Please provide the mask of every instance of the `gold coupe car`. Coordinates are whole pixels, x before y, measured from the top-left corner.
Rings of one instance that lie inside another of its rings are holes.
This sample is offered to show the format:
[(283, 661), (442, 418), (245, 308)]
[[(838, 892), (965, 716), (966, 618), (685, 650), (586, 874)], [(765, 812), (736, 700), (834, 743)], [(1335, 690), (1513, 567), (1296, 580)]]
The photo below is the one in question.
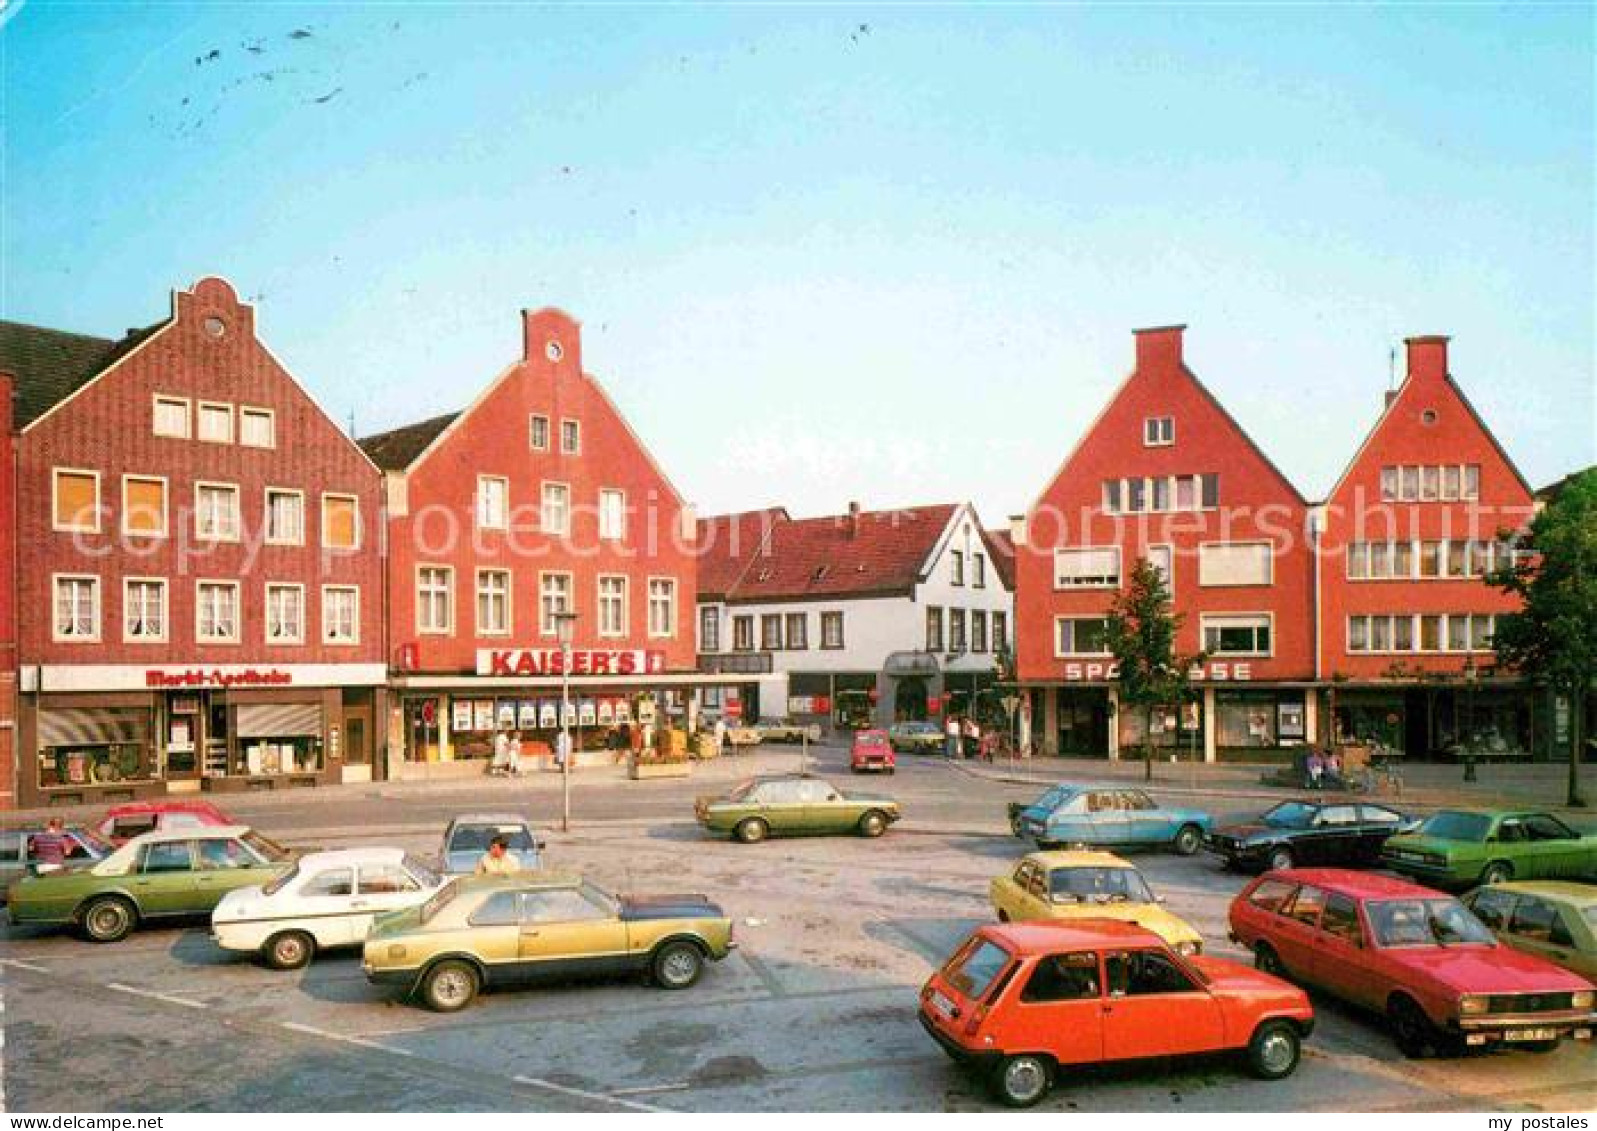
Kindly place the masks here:
[(735, 946), (731, 920), (704, 895), (617, 896), (608, 893), (579, 877), (527, 872), (521, 875), (461, 877), (447, 884), (421, 906), (379, 917), (364, 945), (363, 968), (371, 982), (401, 985), (435, 1011), (450, 1012), (466, 1007), (482, 988), (645, 972), (663, 989), (685, 989), (698, 981), (707, 960), (719, 961)]
[(1183, 920), (1164, 908), (1134, 864), (1107, 852), (1080, 850), (1034, 852), (1022, 858), (1011, 872), (991, 881), (991, 900), (999, 921), (1111, 919), (1133, 922), (1157, 934), (1181, 954), (1190, 955), (1202, 952), (1202, 936)]

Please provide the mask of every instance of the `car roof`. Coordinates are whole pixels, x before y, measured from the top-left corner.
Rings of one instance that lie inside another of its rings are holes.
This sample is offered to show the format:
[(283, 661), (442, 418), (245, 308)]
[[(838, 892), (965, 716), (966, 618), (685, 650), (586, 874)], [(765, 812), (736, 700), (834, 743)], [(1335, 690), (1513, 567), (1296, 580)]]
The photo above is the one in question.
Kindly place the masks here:
[(1106, 867), (1136, 870), (1135, 865), (1109, 852), (1082, 849), (1041, 851), (1030, 853), (1024, 859), (1034, 861), (1047, 870), (1086, 867)]
[(1445, 898), (1445, 893), (1397, 878), (1346, 869), (1328, 868), (1298, 868), (1267, 872), (1265, 877), (1310, 884), (1337, 893), (1355, 897), (1378, 898), (1408, 897)]
[(222, 839), (238, 837), (251, 832), (252, 828), (246, 825), (217, 825), (215, 826), (191, 827), (163, 830), (156, 830), (131, 838), (126, 845), (160, 843), (198, 839)]
[(1015, 922), (985, 925), (979, 932), (1003, 944), (1005, 948), (1018, 955), (1027, 956), (1050, 952), (1062, 947), (1077, 947), (1157, 944), (1163, 946), (1162, 938), (1153, 931), (1130, 922), (1110, 919), (1085, 919)]
[(106, 816), (111, 817), (134, 814), (170, 812), (194, 812), (221, 815), (221, 811), (210, 801), (179, 799), (162, 799), (160, 800), (127, 802), (114, 805), (108, 808)]
[(580, 874), (539, 871), (527, 871), (504, 875), (473, 875), (459, 877), (456, 881), (462, 893), (466, 893), (494, 889), (529, 890), (545, 890), (577, 887), (584, 881)]
[(463, 824), (518, 824), (531, 826), (532, 822), (523, 815), (510, 813), (475, 812), (455, 815), (450, 822), (451, 826)]
[(1491, 885), (1494, 890), (1502, 890), (1517, 894), (1534, 895), (1568, 903), (1582, 909), (1597, 906), (1597, 886), (1567, 881), (1511, 881)]
[(368, 846), (320, 851), (306, 854), (299, 859), (301, 869), (369, 863), (400, 863), (406, 855), (405, 849), (389, 846)]

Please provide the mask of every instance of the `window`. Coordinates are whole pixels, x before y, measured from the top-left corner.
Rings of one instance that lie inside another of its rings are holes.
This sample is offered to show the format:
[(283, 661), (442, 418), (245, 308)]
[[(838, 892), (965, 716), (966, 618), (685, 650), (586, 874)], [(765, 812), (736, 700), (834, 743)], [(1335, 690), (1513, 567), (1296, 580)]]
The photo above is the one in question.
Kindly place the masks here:
[(1454, 501), (1460, 498), (1462, 478), (1460, 466), (1448, 465), (1441, 468), (1441, 481), (1440, 498), (1445, 501)]
[(508, 527), (508, 479), (503, 477), (479, 475), (477, 482), (477, 524), (479, 528), (503, 530)]
[(558, 636), (559, 617), (572, 612), (572, 574), (547, 572), (540, 574), (540, 609), (539, 632), (545, 636)]
[(484, 901), (467, 919), (470, 926), (515, 926), (519, 921), (519, 907), (520, 893), (513, 891), (502, 891), (494, 894)]
[(753, 617), (749, 615), (741, 615), (733, 617), (733, 647), (735, 651), (753, 651)]
[(190, 401), (184, 398), (157, 396), (154, 399), (153, 422), (152, 429), (154, 435), (163, 437), (189, 439), (191, 432)]
[(1175, 501), (1175, 509), (1181, 511), (1190, 511), (1198, 509), (1198, 482), (1196, 478), (1189, 476), (1180, 476), (1176, 478)]
[(623, 539), (626, 534), (625, 493), (617, 489), (601, 489), (599, 495), (599, 538), (618, 540)]
[(549, 447), (549, 430), (550, 422), (548, 417), (544, 415), (532, 414), (529, 419), (529, 444), (531, 449), (537, 451), (547, 451)]
[(1397, 501), (1399, 493), (1399, 480), (1398, 469), (1394, 467), (1388, 467), (1381, 469), (1380, 484), (1381, 497), (1383, 501)]
[(145, 874), (160, 873), (187, 872), (192, 869), (191, 847), (188, 841), (168, 841), (145, 845), (142, 851), (139, 866), (140, 872)]
[(1056, 656), (1089, 655), (1110, 655), (1108, 644), (1108, 622), (1106, 618), (1061, 618), (1056, 618)]
[(581, 448), (580, 437), (580, 422), (573, 419), (562, 419), (561, 424), (561, 453), (566, 454), (578, 454)]
[(706, 606), (699, 610), (700, 632), (700, 651), (708, 653), (720, 652), (720, 612), (718, 608)]
[(200, 581), (196, 588), (196, 636), (199, 641), (209, 643), (236, 643), (240, 638), (240, 587), (238, 582)]
[(122, 530), (125, 535), (149, 537), (165, 536), (167, 532), (167, 480), (155, 477), (124, 476), (122, 482), (123, 503)]
[(1416, 466), (1384, 467), (1381, 473), (1381, 496), (1384, 501), (1448, 501), (1477, 499), (1479, 494), (1479, 465), (1426, 465)]
[(970, 617), (971, 651), (975, 653), (987, 653), (987, 615), (985, 610), (971, 610)]
[(761, 649), (768, 651), (780, 650), (782, 646), (782, 616), (778, 614), (766, 614), (761, 616), (760, 624), (761, 630)]
[(1440, 468), (1436, 466), (1426, 466), (1421, 469), (1420, 493), (1419, 497), (1423, 501), (1435, 501), (1439, 497), (1440, 481)]
[(90, 471), (80, 471), (56, 468), (53, 475), (53, 528), (58, 531), (79, 532), (99, 532), (100, 526), (99, 473)]
[(1118, 513), (1122, 508), (1122, 480), (1103, 480), (1103, 490), (1102, 509), (1107, 513)]
[(840, 611), (833, 611), (820, 613), (821, 639), (821, 648), (826, 649), (840, 649), (845, 646), (844, 637), (844, 614)]
[(788, 613), (785, 618), (786, 647), (790, 650), (803, 650), (808, 648), (807, 637), (807, 613)]
[(967, 648), (966, 631), (966, 612), (962, 609), (950, 609), (948, 614), (949, 626), (948, 650), (952, 654), (960, 654), (965, 652)]
[(125, 579), (123, 607), (124, 640), (130, 642), (159, 642), (166, 640), (166, 602), (167, 582), (160, 579), (131, 579)]
[(309, 879), (300, 890), (300, 894), (305, 897), (346, 897), (354, 894), (354, 871), (350, 868), (338, 868), (321, 872)]
[(1483, 924), (1494, 931), (1500, 931), (1506, 928), (1510, 913), (1517, 898), (1513, 893), (1492, 887), (1483, 887), (1476, 890), (1469, 908)]
[(322, 499), (322, 545), (327, 548), (346, 550), (357, 549), (360, 544), (360, 519), (358, 498), (352, 495), (323, 494)]
[(546, 482), (542, 485), (541, 498), (541, 529), (545, 533), (564, 535), (569, 532), (569, 487), (561, 483)]
[(282, 644), (299, 643), (303, 642), (303, 587), (298, 585), (268, 583), (266, 587), (266, 641), (270, 644)]
[(229, 444), (233, 443), (233, 410), (230, 404), (200, 402), (198, 410), (198, 438), (202, 441), (216, 443)]
[(951, 584), (962, 587), (965, 583), (965, 560), (963, 551), (953, 550), (951, 554)]
[(1320, 927), (1326, 934), (1336, 937), (1353, 946), (1359, 946), (1362, 942), (1362, 931), (1355, 902), (1348, 895), (1332, 894), (1327, 898), (1321, 918)]
[(1151, 510), (1158, 512), (1164, 512), (1170, 510), (1170, 482), (1168, 478), (1160, 477), (1150, 480), (1151, 490)]
[(1265, 910), (1278, 913), (1285, 907), (1296, 890), (1295, 885), (1288, 882), (1277, 880), (1266, 880), (1258, 884), (1247, 900), (1253, 905)]
[(1028, 1004), (1089, 999), (1100, 997), (1098, 956), (1096, 952), (1076, 952), (1045, 956), (1039, 959), (1021, 993), (1021, 1002)]
[(359, 588), (351, 586), (324, 586), (322, 592), (322, 619), (324, 643), (345, 645), (359, 643)]
[(1463, 477), (1461, 497), (1466, 500), (1474, 500), (1479, 498), (1479, 489), (1480, 469), (1478, 465), (1470, 465), (1463, 468)]
[(1368, 618), (1361, 616), (1349, 617), (1347, 644), (1348, 651), (1353, 652), (1367, 651), (1369, 647), (1369, 635)]
[(1515, 907), (1507, 927), (1508, 933), (1524, 938), (1554, 946), (1571, 947), (1572, 941), (1568, 928), (1560, 921), (1557, 906), (1538, 898), (1523, 896)]
[(1311, 926), (1317, 923), (1325, 901), (1325, 892), (1312, 886), (1305, 885), (1300, 888), (1291, 903), (1284, 912), (1288, 917)]
[(508, 635), (511, 630), (511, 575), (509, 570), (490, 569), (477, 571), (477, 634), (482, 635)]
[(196, 535), (199, 539), (209, 541), (237, 541), (240, 533), (239, 490), (233, 485), (200, 483), (196, 485)]
[(986, 585), (986, 558), (983, 553), (977, 552), (972, 554), (973, 583), (975, 587), (983, 589)]
[(928, 606), (926, 613), (926, 627), (925, 650), (929, 652), (941, 652), (943, 648), (943, 611), (941, 607), (933, 606)]
[(396, 865), (362, 865), (359, 874), (359, 889), (362, 894), (395, 894), (420, 890), (420, 886), (416, 880), (402, 868)]
[(304, 497), (301, 491), (277, 488), (267, 488), (265, 497), (266, 525), (265, 539), (268, 544), (283, 545), (302, 545), (304, 540)]
[(1199, 546), (1199, 586), (1222, 586), (1267, 585), (1271, 583), (1272, 545), (1267, 542), (1241, 542), (1237, 543), (1207, 543)]
[(55, 576), (54, 640), (59, 641), (93, 641), (99, 638), (99, 578), (90, 576), (59, 576)]
[(1191, 993), (1197, 989), (1190, 976), (1183, 971), (1169, 955), (1162, 951), (1135, 951), (1127, 953), (1108, 955), (1106, 961), (1106, 972), (1110, 997)]
[(1266, 656), (1271, 654), (1271, 617), (1267, 614), (1246, 615), (1208, 615), (1201, 618), (1204, 651), (1217, 655)]
[(1212, 473), (1201, 475), (1201, 508), (1206, 509), (1213, 509), (1219, 506), (1219, 475)]
[(601, 637), (621, 637), (627, 635), (627, 594), (628, 582), (625, 576), (601, 576), (598, 581), (598, 603), (599, 623), (598, 632)]
[(272, 410), (260, 408), (241, 407), (239, 411), (239, 441), (241, 445), (255, 448), (270, 449), (275, 448), (275, 415)]
[(1173, 444), (1174, 436), (1174, 423), (1172, 417), (1154, 417), (1144, 419), (1144, 446), (1167, 446)]
[(662, 638), (674, 636), (676, 631), (676, 584), (673, 579), (651, 578), (648, 583), (648, 636)]
[(1104, 548), (1056, 549), (1054, 553), (1055, 588), (1117, 588), (1120, 584), (1120, 565), (1121, 551), (1117, 546)]
[(1003, 612), (992, 612), (991, 617), (991, 625), (992, 647), (994, 652), (1003, 652), (1007, 650), (1007, 614)]
[(453, 601), (451, 568), (438, 566), (419, 566), (417, 573), (417, 629), (419, 633), (434, 634), (446, 634), (452, 630), (452, 615)]
[(1158, 570), (1162, 577), (1167, 590), (1173, 589), (1173, 547), (1169, 545), (1151, 545), (1144, 548), (1144, 557)]

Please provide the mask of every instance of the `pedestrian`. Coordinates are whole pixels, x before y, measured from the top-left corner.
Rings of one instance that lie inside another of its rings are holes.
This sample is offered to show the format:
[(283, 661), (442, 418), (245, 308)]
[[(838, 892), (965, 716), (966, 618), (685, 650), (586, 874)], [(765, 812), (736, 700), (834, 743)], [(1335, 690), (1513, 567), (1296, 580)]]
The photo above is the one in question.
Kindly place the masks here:
[(979, 743), (981, 735), (981, 729), (973, 717), (965, 716), (962, 726), (964, 742), (964, 756), (968, 759), (975, 758), (979, 751)]
[(556, 751), (556, 765), (565, 768), (567, 758), (571, 756), (572, 740), (569, 730), (563, 729), (557, 735), (555, 751)]
[(1322, 778), (1324, 771), (1324, 761), (1318, 748), (1311, 748), (1306, 764), (1308, 779), (1308, 788), (1318, 790), (1322, 788)]
[(522, 869), (519, 860), (508, 851), (508, 841), (503, 835), (496, 835), (490, 842), (487, 850), (477, 863), (475, 873), (479, 875), (514, 875)]
[(952, 760), (958, 755), (961, 738), (961, 730), (958, 718), (951, 713), (946, 718), (944, 731), (945, 735), (945, 755), (948, 760)]
[(31, 836), (28, 847), (29, 859), (33, 862), (35, 871), (40, 874), (58, 871), (64, 868), (71, 842), (64, 832), (63, 820), (59, 817), (51, 817), (47, 822), (45, 829)]
[(508, 772), (509, 764), (510, 741), (508, 729), (501, 729), (494, 735), (490, 770), (490, 774), (503, 774)]
[(512, 776), (519, 776), (521, 772), (522, 742), (520, 731), (516, 731), (511, 734), (508, 745), (507, 758), (507, 765), (508, 773)]
[(1334, 749), (1329, 749), (1323, 759), (1322, 772), (1325, 782), (1330, 788), (1340, 790), (1347, 788), (1347, 784), (1342, 774), (1342, 764), (1339, 756)]
[(727, 728), (724, 716), (717, 716), (712, 729), (713, 752), (717, 758), (722, 755), (727, 732)]

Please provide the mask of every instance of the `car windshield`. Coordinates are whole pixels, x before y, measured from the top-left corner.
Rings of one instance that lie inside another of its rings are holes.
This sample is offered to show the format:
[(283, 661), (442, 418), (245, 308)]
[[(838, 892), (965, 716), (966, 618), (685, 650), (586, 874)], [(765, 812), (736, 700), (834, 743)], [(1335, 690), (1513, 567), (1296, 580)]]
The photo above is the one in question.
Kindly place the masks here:
[(423, 904), (420, 914), (420, 921), (425, 924), (429, 922), (458, 895), (461, 885), (460, 880), (454, 880), (444, 886)]
[(486, 852), (491, 841), (497, 837), (505, 838), (507, 848), (513, 852), (531, 852), (534, 848), (533, 840), (523, 824), (469, 824), (457, 826), (450, 837), (448, 852)]
[(262, 886), (262, 893), (268, 896), (274, 895), (296, 879), (301, 873), (297, 864), (288, 870), (280, 874)]
[(1000, 972), (1006, 968), (1012, 956), (1001, 947), (983, 938), (965, 949), (944, 969), (944, 975), (950, 985), (969, 999), (978, 1000), (984, 997)]
[(751, 779), (741, 783), (734, 788), (729, 795), (729, 800), (733, 802), (741, 802), (746, 800), (759, 783), (756, 779)]
[(423, 887), (430, 888), (435, 887), (442, 881), (442, 877), (429, 866), (414, 856), (407, 854), (403, 858), (403, 866)]
[(1284, 802), (1267, 812), (1263, 818), (1263, 822), (1272, 827), (1292, 829), (1309, 828), (1318, 810), (1315, 806), (1299, 802)]
[(1110, 902), (1122, 902), (1153, 903), (1154, 898), (1140, 873), (1132, 868), (1098, 867), (1054, 869), (1049, 878), (1051, 900), (1055, 902), (1101, 903)]
[(612, 895), (584, 880), (581, 886), (582, 894), (590, 901), (603, 908), (611, 915), (618, 915), (620, 910), (619, 901)]
[(1383, 947), (1451, 945), (1465, 943), (1494, 944), (1494, 936), (1456, 899), (1438, 897), (1374, 901), (1366, 906), (1376, 942)]
[(240, 839), (264, 860), (273, 863), (281, 863), (291, 859), (291, 854), (287, 849), (266, 837), (256, 832), (251, 831), (243, 834)]
[(1420, 835), (1442, 839), (1472, 842), (1484, 842), (1491, 825), (1491, 819), (1487, 815), (1442, 810), (1425, 820), (1418, 830)]
[(1047, 791), (1032, 804), (1036, 807), (1048, 810), (1056, 809), (1071, 798), (1074, 794), (1073, 789), (1063, 786), (1056, 786)]

